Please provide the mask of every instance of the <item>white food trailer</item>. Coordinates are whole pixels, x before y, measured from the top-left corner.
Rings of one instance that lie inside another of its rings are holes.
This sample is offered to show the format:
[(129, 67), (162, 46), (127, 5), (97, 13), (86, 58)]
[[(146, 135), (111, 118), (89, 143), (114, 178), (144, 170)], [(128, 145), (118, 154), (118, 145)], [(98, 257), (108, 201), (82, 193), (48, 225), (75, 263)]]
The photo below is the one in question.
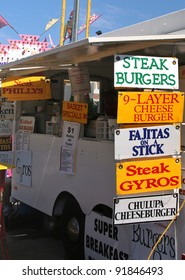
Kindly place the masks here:
[[(0, 73), (2, 80), (2, 95), (14, 103), (14, 166), (12, 180), (11, 198), (24, 203), (44, 213), (46, 217), (54, 222), (63, 239), (70, 258), (101, 259), (150, 259), (173, 260), (180, 259), (185, 250), (185, 209), (181, 207), (185, 199), (184, 182), (185, 158), (184, 153), (185, 139), (183, 125), (183, 114), (185, 83), (185, 75), (183, 71), (185, 63), (185, 9), (167, 15), (117, 30), (95, 37), (91, 37), (75, 42), (1, 66)], [(45, 88), (33, 81), (33, 77), (37, 77), (40, 81), (45, 83)], [(48, 84), (51, 89), (51, 98), (49, 95)]]

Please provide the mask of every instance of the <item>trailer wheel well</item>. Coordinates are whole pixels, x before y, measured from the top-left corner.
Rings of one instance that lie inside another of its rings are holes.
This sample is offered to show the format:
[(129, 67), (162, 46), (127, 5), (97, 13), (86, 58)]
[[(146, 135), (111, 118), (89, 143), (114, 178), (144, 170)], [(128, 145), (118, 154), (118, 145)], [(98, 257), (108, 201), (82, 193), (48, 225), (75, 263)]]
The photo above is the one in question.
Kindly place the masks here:
[(63, 212), (64, 208), (67, 202), (68, 204), (69, 200), (71, 203), (79, 204), (78, 203), (74, 196), (67, 192), (64, 192), (60, 193), (55, 202), (53, 209), (53, 216), (61, 216)]
[(109, 218), (112, 218), (113, 214), (113, 210), (108, 206), (103, 204), (100, 204), (96, 205), (93, 209), (94, 212), (96, 212), (100, 213)]

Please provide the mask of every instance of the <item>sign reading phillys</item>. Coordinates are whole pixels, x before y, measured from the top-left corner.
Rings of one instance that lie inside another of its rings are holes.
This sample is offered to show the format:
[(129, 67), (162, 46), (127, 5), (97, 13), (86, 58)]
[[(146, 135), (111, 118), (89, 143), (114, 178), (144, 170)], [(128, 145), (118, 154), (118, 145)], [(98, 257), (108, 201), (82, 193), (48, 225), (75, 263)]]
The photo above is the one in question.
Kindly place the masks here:
[(50, 80), (45, 78), (44, 76), (34, 76), (30, 77), (27, 77), (23, 78), (19, 77), (14, 77), (14, 79), (10, 78), (6, 78), (6, 80), (2, 82), (2, 96), (6, 98), (10, 101), (23, 100), (34, 100), (51, 99), (51, 97)]
[(179, 92), (118, 92), (118, 104), (117, 123), (173, 123), (182, 122), (183, 118), (184, 98), (183, 93)]
[(119, 88), (128, 87), (147, 88), (170, 89), (179, 89), (178, 66), (178, 59), (173, 57), (160, 57), (140, 56), (118, 55), (114, 55), (114, 87)]
[(175, 155), (180, 154), (180, 123), (175, 125), (150, 126), (146, 127), (136, 127), (121, 129), (116, 129), (114, 137), (115, 141), (115, 159), (118, 160), (133, 158), (148, 157), (154, 157)]
[(167, 190), (171, 190), (181, 188), (181, 158), (162, 158), (162, 159), (135, 161), (122, 162), (116, 163), (116, 186), (117, 194), (120, 195), (134, 194), (136, 193), (138, 194), (146, 192), (155, 192)]

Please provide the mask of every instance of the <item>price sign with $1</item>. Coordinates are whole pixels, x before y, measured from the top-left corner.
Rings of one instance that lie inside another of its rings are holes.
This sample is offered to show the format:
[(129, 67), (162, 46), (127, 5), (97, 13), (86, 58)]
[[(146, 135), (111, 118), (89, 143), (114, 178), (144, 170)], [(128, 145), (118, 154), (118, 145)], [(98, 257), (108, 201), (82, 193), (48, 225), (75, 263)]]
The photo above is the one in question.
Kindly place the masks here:
[(67, 148), (74, 149), (75, 149), (77, 145), (77, 141), (79, 137), (80, 125), (79, 123), (73, 122), (64, 121), (63, 127), (62, 140), (62, 146)]

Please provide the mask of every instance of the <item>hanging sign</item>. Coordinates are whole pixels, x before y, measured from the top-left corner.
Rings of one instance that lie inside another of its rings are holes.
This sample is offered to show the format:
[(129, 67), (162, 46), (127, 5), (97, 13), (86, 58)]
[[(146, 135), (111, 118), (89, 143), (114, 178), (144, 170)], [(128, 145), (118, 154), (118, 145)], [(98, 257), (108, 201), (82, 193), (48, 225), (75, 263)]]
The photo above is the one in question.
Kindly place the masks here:
[(16, 183), (27, 186), (27, 187), (31, 187), (32, 183), (32, 152), (30, 151), (17, 151), (15, 155), (15, 179)]
[(29, 148), (30, 140), (30, 136), (32, 132), (33, 134), (35, 122), (35, 117), (29, 116), (21, 116), (19, 120), (18, 129), (17, 133), (16, 134), (16, 150), (28, 150)]
[(74, 175), (75, 173), (76, 154), (76, 150), (78, 142), (80, 129), (80, 124), (78, 123), (64, 121), (63, 127), (62, 138), (62, 142), (60, 158), (60, 168), (61, 172), (68, 174)]
[(14, 118), (14, 106), (12, 105), (7, 105), (3, 104), (5, 105), (0, 105), (0, 120), (13, 120)]
[(5, 136), (12, 135), (13, 133), (13, 120), (6, 120), (2, 121), (1, 119), (0, 124), (0, 135)]
[(120, 197), (114, 199), (114, 223), (115, 225), (136, 223), (164, 221), (167, 220), (172, 220), (177, 213), (178, 207), (178, 193), (174, 194), (166, 194), (154, 196), (150, 196), (122, 198)]
[(90, 84), (90, 80), (89, 75), (88, 68), (84, 67), (73, 67), (68, 70), (69, 78), (71, 83), (72, 93), (73, 97), (74, 95), (89, 94), (91, 91)]
[(181, 158), (164, 158), (160, 159), (154, 160), (132, 161), (116, 163), (116, 189), (118, 195), (124, 195), (136, 193), (153, 192), (176, 189), (181, 187)]
[(84, 124), (88, 123), (87, 122), (88, 109), (88, 105), (87, 103), (73, 102), (63, 101), (62, 114), (62, 120), (81, 123)]
[(144, 127), (139, 127), (120, 129), (116, 129), (114, 134), (115, 144), (115, 159), (118, 160), (133, 158), (162, 156), (175, 155), (180, 154), (180, 124), (175, 125), (152, 126)]
[[(0, 163), (7, 167), (6, 170), (8, 167), (11, 168), (13, 167), (13, 160), (12, 143), (12, 136), (1, 136), (0, 139)], [(4, 167), (0, 168), (0, 169), (4, 169)]]
[(182, 122), (183, 120), (184, 96), (183, 92), (118, 92), (118, 104), (117, 123), (175, 123)]
[(178, 59), (173, 57), (161, 57), (141, 56), (119, 55), (114, 55), (114, 87), (120, 88), (127, 87), (145, 88), (160, 89), (179, 89), (178, 64)]
[(11, 151), (6, 151), (2, 152), (1, 150), (0, 155), (0, 165), (2, 165), (0, 169), (3, 169), (14, 168), (13, 161), (13, 152)]
[(34, 100), (51, 99), (50, 80), (47, 79), (43, 76), (32, 76), (34, 77), (29, 77), (23, 78), (15, 77), (12, 81), (12, 78), (10, 79), (7, 78), (6, 80), (2, 82), (2, 97), (6, 97), (9, 101), (24, 100)]
[(31, 133), (33, 133), (34, 129), (35, 121), (35, 117), (29, 116), (21, 116), (19, 120), (19, 130), (22, 130), (27, 131)]

